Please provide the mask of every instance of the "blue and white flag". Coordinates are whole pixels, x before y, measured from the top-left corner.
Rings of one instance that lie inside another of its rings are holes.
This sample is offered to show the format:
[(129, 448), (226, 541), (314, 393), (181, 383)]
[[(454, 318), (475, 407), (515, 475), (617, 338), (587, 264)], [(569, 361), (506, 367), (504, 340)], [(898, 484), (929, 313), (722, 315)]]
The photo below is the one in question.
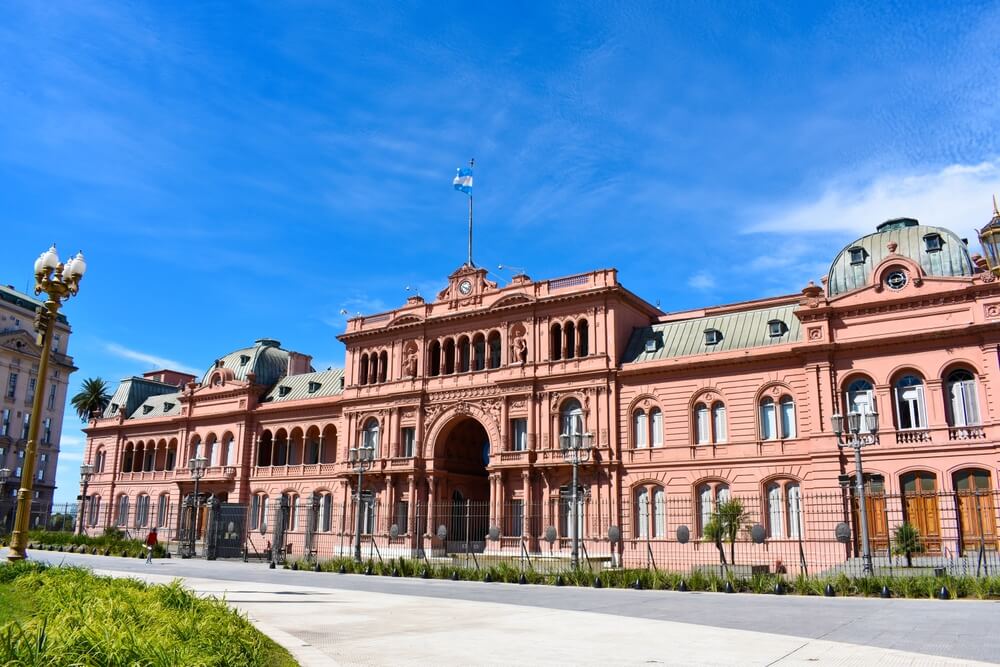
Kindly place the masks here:
[(473, 171), (472, 167), (463, 167), (457, 169), (457, 174), (453, 181), (454, 188), (458, 191), (471, 195), (473, 184)]

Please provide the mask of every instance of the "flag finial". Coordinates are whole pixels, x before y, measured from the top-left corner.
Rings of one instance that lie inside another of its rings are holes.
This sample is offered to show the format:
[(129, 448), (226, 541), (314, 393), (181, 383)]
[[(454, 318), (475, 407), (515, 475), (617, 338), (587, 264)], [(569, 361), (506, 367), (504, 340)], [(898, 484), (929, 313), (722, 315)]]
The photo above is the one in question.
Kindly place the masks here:
[(994, 217), (996, 218), (1000, 218), (1000, 208), (998, 208), (997, 198), (995, 194), (993, 195)]

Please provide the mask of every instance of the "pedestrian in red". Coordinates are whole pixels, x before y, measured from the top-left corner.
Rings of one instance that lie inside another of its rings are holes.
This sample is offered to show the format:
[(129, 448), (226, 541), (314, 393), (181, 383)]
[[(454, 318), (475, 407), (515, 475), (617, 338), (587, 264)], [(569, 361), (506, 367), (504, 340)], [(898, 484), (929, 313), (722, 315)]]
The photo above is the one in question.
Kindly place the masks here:
[(146, 563), (151, 565), (152, 561), (154, 547), (158, 544), (157, 529), (154, 526), (148, 534), (145, 542), (147, 550), (147, 556)]

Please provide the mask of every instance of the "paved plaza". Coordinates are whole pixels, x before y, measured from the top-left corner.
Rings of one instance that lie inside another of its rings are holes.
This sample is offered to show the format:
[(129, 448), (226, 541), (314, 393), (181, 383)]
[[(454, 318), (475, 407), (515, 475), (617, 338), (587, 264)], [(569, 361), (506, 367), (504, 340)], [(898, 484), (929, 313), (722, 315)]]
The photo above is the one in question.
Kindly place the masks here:
[(99, 573), (164, 582), (180, 577), (198, 593), (223, 597), (289, 650), (304, 665), (413, 665), (566, 664), (777, 665), (814, 664), (950, 665), (996, 662), (1000, 653), (1000, 606), (996, 602), (839, 598), (565, 588), (410, 579), (271, 570), (260, 564), (168, 559), (146, 566), (142, 560), (42, 552), (31, 555), (39, 560), (90, 567)]

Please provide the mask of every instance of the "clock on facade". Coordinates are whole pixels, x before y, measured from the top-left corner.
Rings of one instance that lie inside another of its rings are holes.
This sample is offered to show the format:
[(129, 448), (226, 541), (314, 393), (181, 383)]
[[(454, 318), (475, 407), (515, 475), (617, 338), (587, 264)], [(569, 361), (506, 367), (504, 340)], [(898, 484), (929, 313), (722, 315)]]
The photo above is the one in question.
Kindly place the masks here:
[(472, 288), (471, 282), (468, 280), (464, 280), (459, 283), (458, 288), (461, 294), (467, 295), (471, 292)]

